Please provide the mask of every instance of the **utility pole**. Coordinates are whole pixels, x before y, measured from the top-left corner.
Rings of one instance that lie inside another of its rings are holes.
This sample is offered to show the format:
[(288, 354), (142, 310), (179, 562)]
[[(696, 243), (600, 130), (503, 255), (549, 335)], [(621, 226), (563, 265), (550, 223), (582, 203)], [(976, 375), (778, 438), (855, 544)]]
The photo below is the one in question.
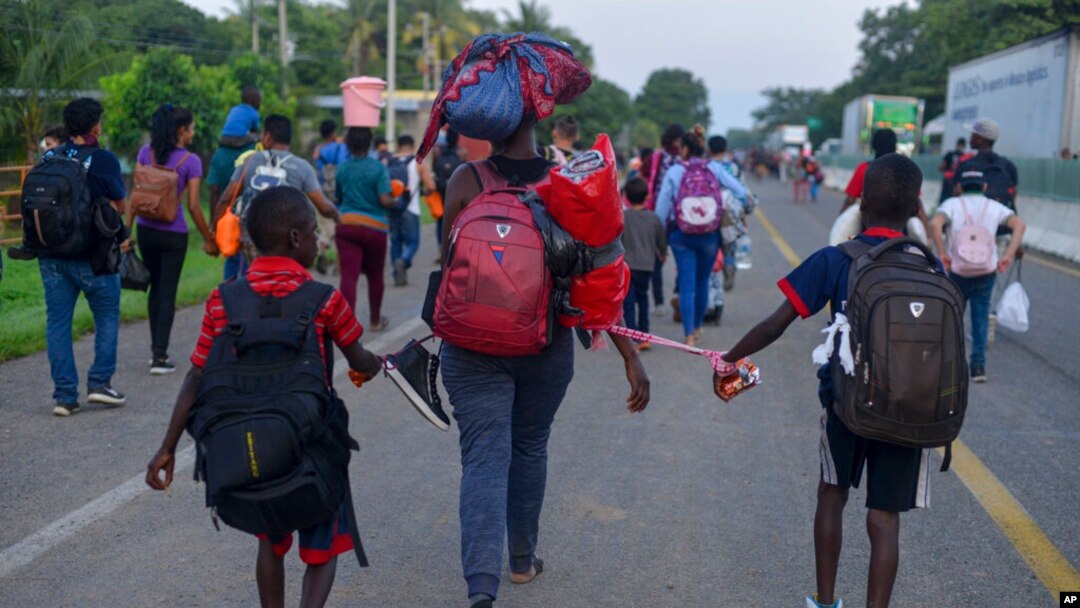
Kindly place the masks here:
[(396, 88), (396, 59), (397, 25), (397, 0), (389, 0), (388, 11), (387, 78), (388, 83), (387, 94), (386, 115), (387, 123), (385, 132), (388, 145), (396, 151), (396, 138), (395, 134), (396, 110), (395, 104)]
[(420, 13), (422, 21), (422, 47), (423, 65), (422, 69), (423, 85), (423, 99), (426, 103), (431, 87), (431, 58), (430, 35), (430, 14), (427, 12)]
[(249, 0), (249, 7), (251, 15), (252, 39), (252, 52), (257, 55), (260, 52), (259, 45), (259, 28), (257, 11), (256, 6), (256, 0)]
[(281, 73), (283, 98), (288, 100), (288, 81), (287, 72), (289, 60), (286, 13), (286, 0), (278, 0), (279, 51), (280, 50)]

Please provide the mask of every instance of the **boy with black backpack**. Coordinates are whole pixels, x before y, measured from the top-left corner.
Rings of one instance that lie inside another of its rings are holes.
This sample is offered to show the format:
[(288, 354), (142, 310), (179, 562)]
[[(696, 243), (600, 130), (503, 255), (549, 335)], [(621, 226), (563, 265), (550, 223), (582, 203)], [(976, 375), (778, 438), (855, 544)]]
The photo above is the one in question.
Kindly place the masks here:
[[(898, 564), (899, 513), (929, 506), (929, 447), (947, 445), (959, 431), (966, 406), (967, 383), (963, 349), (963, 298), (928, 249), (901, 234), (908, 219), (917, 213), (922, 174), (909, 158), (893, 153), (871, 161), (866, 172), (861, 207), (868, 229), (845, 244), (817, 251), (777, 284), (787, 298), (775, 312), (752, 329), (722, 359), (734, 363), (771, 345), (797, 317), (808, 318), (830, 304), (833, 320), (826, 343), (814, 350), (814, 362), (823, 364), (817, 373), (822, 410), (821, 464), (814, 529), (817, 593), (805, 599), (806, 608), (842, 607), (834, 590), (841, 547), (843, 512), (850, 488), (859, 485), (865, 465), (867, 481), (867, 528), (871, 546), (867, 605), (882, 608), (889, 604)], [(717, 374), (717, 380), (734, 371), (732, 367)]]
[(192, 368), (182, 385), (162, 447), (149, 463), (145, 482), (154, 490), (164, 490), (171, 484), (177, 443), (186, 427), (197, 443), (196, 477), (207, 484), (207, 500), (216, 527), (219, 518), (232, 527), (258, 535), (257, 583), (262, 606), (284, 606), (283, 558), (293, 543), (292, 531), (299, 530), (301, 560), (307, 564), (301, 606), (323, 606), (329, 594), (339, 554), (355, 550), (362, 566), (366, 566), (356, 527), (347, 473), (350, 451), (358, 448), (348, 433), (348, 412), (332, 387), (334, 354), (330, 343), (336, 344), (348, 362), (354, 382), (372, 379), (381, 369), (381, 359), (361, 346), (362, 329), (338, 289), (313, 281), (308, 271), (317, 254), (316, 220), (312, 206), (302, 191), (284, 185), (266, 189), (253, 199), (247, 218), (248, 231), (259, 253), (244, 278), (222, 284), (208, 299), (202, 330), (191, 359)]

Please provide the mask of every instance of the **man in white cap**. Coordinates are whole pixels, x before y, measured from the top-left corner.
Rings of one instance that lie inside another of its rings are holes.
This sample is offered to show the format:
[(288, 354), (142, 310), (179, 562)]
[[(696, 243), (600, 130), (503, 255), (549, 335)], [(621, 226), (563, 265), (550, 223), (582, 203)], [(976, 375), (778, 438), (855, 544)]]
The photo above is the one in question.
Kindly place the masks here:
[[(983, 173), (986, 184), (986, 196), (999, 202), (1015, 212), (1016, 208), (1015, 203), (1016, 189), (1018, 185), (1018, 174), (1015, 165), (1005, 157), (994, 152), (993, 147), (999, 136), (999, 126), (994, 120), (982, 116), (967, 126), (971, 132), (969, 143), (975, 154), (961, 161), (954, 174), (959, 175), (966, 171), (977, 171)], [(959, 195), (960, 184), (954, 185)]]

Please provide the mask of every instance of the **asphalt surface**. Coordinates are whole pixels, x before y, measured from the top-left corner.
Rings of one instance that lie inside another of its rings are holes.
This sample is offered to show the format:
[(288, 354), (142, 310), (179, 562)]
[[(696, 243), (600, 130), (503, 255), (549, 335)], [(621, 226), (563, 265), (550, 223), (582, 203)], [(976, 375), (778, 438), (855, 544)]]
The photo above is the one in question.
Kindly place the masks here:
[[(701, 359), (658, 348), (643, 355), (652, 380), (652, 401), (646, 413), (631, 416), (624, 408), (627, 389), (620, 358), (613, 352), (576, 354), (576, 378), (557, 418), (551, 441), (548, 495), (541, 525), (541, 546), (547, 570), (529, 586), (512, 586), (504, 572), (499, 607), (799, 606), (815, 584), (811, 529), (818, 472), (819, 413), (811, 352), (826, 321), (824, 314), (795, 324), (776, 345), (755, 357), (766, 379), (762, 386), (726, 405), (712, 396), (710, 367)], [(180, 472), (169, 495), (121, 485), (140, 476), (161, 438), (197, 332), (201, 311), (198, 307), (178, 313), (171, 348), (181, 372), (164, 378), (148, 376), (149, 334), (144, 322), (122, 326), (116, 387), (130, 396), (126, 407), (110, 410), (87, 408), (69, 420), (51, 417), (51, 385), (45, 353), (0, 365), (0, 602), (0, 606), (256, 606), (253, 539), (233, 530), (215, 532), (189, 468)], [(974, 386), (962, 437), (1070, 562), (1080, 566), (1080, 415), (1080, 342), (1074, 317), (1080, 294), (1080, 277), (1028, 261), (1022, 275), (1032, 301), (1032, 330), (1019, 336), (1001, 329), (988, 357), (989, 384)], [(363, 447), (351, 469), (362, 531), (373, 567), (363, 570), (343, 555), (329, 606), (466, 606), (459, 562), (457, 430), (443, 434), (420, 418), (386, 379), (356, 390), (345, 382), (338, 385), (352, 412), (352, 429)], [(892, 606), (1054, 606), (1058, 603), (955, 473), (933, 474), (932, 508), (902, 516), (901, 563)], [(720, 328), (707, 328), (704, 347), (727, 347), (782, 301), (774, 282), (791, 268), (757, 220), (751, 222), (754, 268), (739, 273)], [(823, 245), (841, 199), (826, 192), (818, 204), (792, 207), (789, 191), (776, 182), (750, 183), (762, 198), (761, 209), (800, 257)], [(426, 335), (411, 319), (418, 315), (435, 244), (427, 226), (422, 250), (408, 288), (388, 288), (385, 308), (393, 320), (389, 335), (370, 334), (365, 341), (391, 351), (405, 342), (402, 325), (415, 337)], [(837, 588), (849, 607), (863, 605), (869, 548), (864, 529), (864, 492), (853, 491), (845, 518), (846, 535)], [(296, 605), (302, 568), (293, 551), (286, 563), (289, 604)], [(675, 339), (681, 333), (668, 314), (651, 318), (655, 332)], [(84, 375), (92, 357), (92, 339), (76, 343), (78, 365)]]

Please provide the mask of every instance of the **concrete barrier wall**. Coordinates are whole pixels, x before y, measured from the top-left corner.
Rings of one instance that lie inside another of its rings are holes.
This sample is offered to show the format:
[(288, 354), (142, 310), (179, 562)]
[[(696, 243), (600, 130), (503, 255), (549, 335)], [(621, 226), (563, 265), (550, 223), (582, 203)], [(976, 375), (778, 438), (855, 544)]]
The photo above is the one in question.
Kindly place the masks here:
[[(1024, 195), (1021, 187), (1016, 206), (1027, 225), (1024, 243), (1027, 247), (1080, 263), (1080, 202)], [(826, 177), (825, 186), (842, 191), (853, 174), (853, 170), (839, 167), (823, 167)], [(937, 206), (941, 188), (940, 180), (924, 180), (922, 192), (924, 206), (930, 215)]]

